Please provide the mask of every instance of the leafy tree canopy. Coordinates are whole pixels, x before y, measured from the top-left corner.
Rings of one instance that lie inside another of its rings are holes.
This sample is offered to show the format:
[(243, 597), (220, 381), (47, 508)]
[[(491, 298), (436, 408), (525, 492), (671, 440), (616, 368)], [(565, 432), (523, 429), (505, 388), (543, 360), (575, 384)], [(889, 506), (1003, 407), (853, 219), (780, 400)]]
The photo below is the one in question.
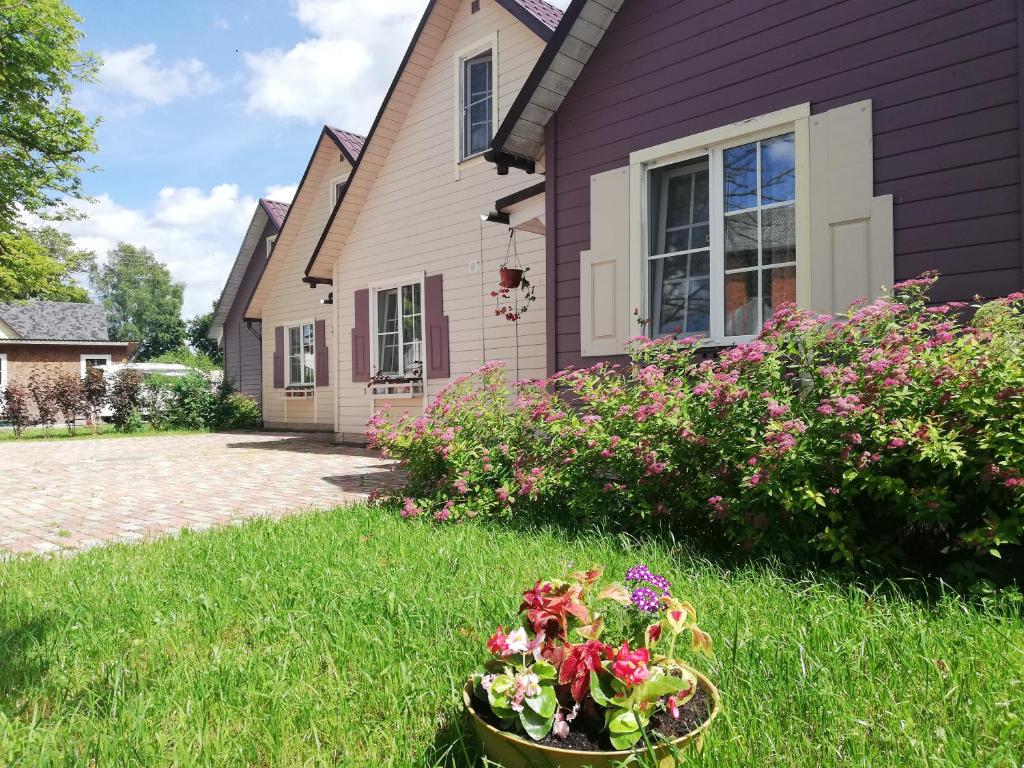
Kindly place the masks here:
[(193, 351), (217, 363), (218, 367), (223, 361), (221, 350), (216, 340), (210, 339), (207, 335), (213, 320), (213, 309), (209, 312), (195, 316), (187, 321), (187, 333), (189, 345)]
[(120, 341), (135, 341), (139, 343), (138, 360), (149, 360), (184, 345), (186, 336), (185, 325), (181, 318), (184, 288), (184, 283), (174, 281), (168, 269), (149, 249), (122, 242), (108, 253), (105, 263), (90, 270), (90, 281), (94, 291), (106, 310), (111, 338)]
[(75, 280), (75, 274), (87, 272), (95, 263), (95, 253), (77, 248), (70, 236), (50, 226), (33, 229), (18, 227), (10, 231), (0, 231), (0, 302), (35, 298), (55, 301), (78, 302), (88, 301), (88, 292)]
[(0, 0), (0, 232), (11, 233), (21, 211), (56, 217), (73, 215), (67, 199), (84, 197), (80, 176), (86, 170), (85, 155), (96, 150), (94, 121), (90, 121), (69, 103), (74, 83), (92, 81), (98, 68), (98, 60), (93, 54), (78, 50), (82, 34), (76, 25), (82, 19), (61, 0)]

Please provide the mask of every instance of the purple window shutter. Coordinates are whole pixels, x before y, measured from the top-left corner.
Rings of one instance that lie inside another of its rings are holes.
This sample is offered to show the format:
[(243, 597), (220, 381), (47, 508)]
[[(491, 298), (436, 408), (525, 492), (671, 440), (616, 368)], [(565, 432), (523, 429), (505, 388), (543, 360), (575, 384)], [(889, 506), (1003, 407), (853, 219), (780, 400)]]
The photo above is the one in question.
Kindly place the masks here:
[(425, 278), (424, 289), (425, 295), (424, 299), (427, 357), (426, 374), (428, 378), (450, 378), (449, 331), (449, 321), (443, 310), (443, 275), (433, 275)]
[(274, 336), (273, 371), (273, 388), (284, 388), (284, 326), (279, 326), (275, 328)]
[(315, 365), (315, 370), (316, 386), (321, 387), (329, 386), (329, 363), (326, 333), (326, 320), (316, 320), (314, 325)]
[(362, 289), (354, 292), (355, 327), (351, 330), (352, 376), (353, 382), (367, 382), (371, 379), (370, 364), (370, 332), (369, 289)]

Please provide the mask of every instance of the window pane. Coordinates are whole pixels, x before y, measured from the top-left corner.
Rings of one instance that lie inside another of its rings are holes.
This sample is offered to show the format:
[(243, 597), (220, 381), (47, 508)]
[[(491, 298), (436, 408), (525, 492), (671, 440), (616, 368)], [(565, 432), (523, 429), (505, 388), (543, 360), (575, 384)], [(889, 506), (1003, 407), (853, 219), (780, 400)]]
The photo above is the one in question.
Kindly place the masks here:
[(761, 201), (762, 205), (795, 200), (795, 150), (794, 133), (761, 141)]
[(314, 351), (314, 326), (311, 324), (307, 324), (302, 327), (303, 343), (303, 352), (311, 355)]
[(795, 242), (795, 208), (790, 205), (762, 210), (762, 265), (777, 264), (796, 261)]
[(421, 316), (417, 315), (407, 317), (403, 319), (403, 333), (404, 341), (408, 343), (422, 340)]
[(465, 62), (463, 73), (462, 135), (463, 155), (467, 157), (485, 151), (488, 147), (493, 133), (492, 116), (492, 105), (493, 83), (491, 54), (489, 52)]
[(757, 142), (727, 149), (723, 153), (724, 175), (724, 203), (726, 212), (755, 207), (758, 203), (757, 192)]
[(730, 270), (758, 266), (758, 251), (757, 212), (749, 212), (725, 217), (724, 249), (725, 253), (725, 269)]
[(422, 359), (420, 353), (420, 346), (418, 342), (414, 342), (404, 344), (403, 357), (404, 370), (406, 375), (410, 376), (419, 375), (422, 363)]
[(753, 335), (758, 331), (758, 281), (759, 269), (725, 276), (725, 332), (726, 336)]
[(710, 304), (709, 255), (706, 251), (651, 260), (650, 264), (652, 327), (655, 336), (677, 334), (706, 333), (709, 329)]
[(398, 334), (383, 334), (378, 337), (378, 367), (380, 372), (385, 373), (396, 374), (399, 372), (398, 363)]
[(377, 293), (377, 298), (378, 306), (377, 313), (378, 333), (393, 333), (398, 331), (398, 295), (396, 289), (385, 291), (381, 291)]
[(708, 158), (701, 157), (651, 172), (650, 181), (651, 198), (650, 213), (652, 223), (651, 240), (651, 254), (656, 255), (709, 247), (709, 189)]
[(775, 309), (784, 303), (796, 303), (796, 266), (783, 267), (764, 270), (762, 279), (764, 288), (764, 301), (762, 323), (768, 320)]

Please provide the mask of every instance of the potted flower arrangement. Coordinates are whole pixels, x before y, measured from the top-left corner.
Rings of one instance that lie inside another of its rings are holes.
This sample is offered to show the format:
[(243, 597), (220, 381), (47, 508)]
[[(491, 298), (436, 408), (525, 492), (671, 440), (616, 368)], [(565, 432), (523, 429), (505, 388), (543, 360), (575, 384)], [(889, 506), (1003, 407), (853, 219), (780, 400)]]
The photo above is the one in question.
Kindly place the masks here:
[(523, 593), (522, 625), (507, 632), (500, 626), (487, 642), (490, 659), (470, 677), (462, 695), (488, 758), (508, 768), (609, 767), (643, 754), (660, 767), (674, 765), (679, 754), (691, 745), (698, 746), (720, 708), (718, 691), (707, 678), (678, 658), (685, 637), (690, 651), (711, 654), (711, 638), (699, 628), (694, 606), (672, 595), (668, 580), (640, 564), (628, 570), (625, 584), (611, 584), (594, 594), (602, 572), (594, 570), (560, 579), (540, 581)]

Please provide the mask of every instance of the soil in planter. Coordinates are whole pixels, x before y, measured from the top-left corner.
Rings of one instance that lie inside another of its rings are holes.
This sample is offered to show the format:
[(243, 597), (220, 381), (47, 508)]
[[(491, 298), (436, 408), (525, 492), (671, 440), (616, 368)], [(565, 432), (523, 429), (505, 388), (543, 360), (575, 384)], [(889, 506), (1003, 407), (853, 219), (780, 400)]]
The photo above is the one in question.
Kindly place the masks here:
[[(651, 717), (650, 726), (653, 732), (666, 741), (672, 741), (690, 733), (710, 717), (711, 703), (705, 691), (699, 687), (694, 696), (684, 705), (680, 707), (680, 716), (677, 721), (666, 714), (660, 713)], [(559, 739), (551, 734), (539, 741), (534, 741), (521, 734), (516, 734), (527, 740), (542, 746), (578, 751), (616, 751), (608, 739), (607, 733), (601, 731), (601, 722), (592, 718), (578, 717), (571, 723), (569, 735), (564, 739)], [(482, 719), (490, 725), (500, 730), (500, 721), (493, 713), (486, 701), (481, 701), (474, 696), (473, 700), (474, 708)]]

